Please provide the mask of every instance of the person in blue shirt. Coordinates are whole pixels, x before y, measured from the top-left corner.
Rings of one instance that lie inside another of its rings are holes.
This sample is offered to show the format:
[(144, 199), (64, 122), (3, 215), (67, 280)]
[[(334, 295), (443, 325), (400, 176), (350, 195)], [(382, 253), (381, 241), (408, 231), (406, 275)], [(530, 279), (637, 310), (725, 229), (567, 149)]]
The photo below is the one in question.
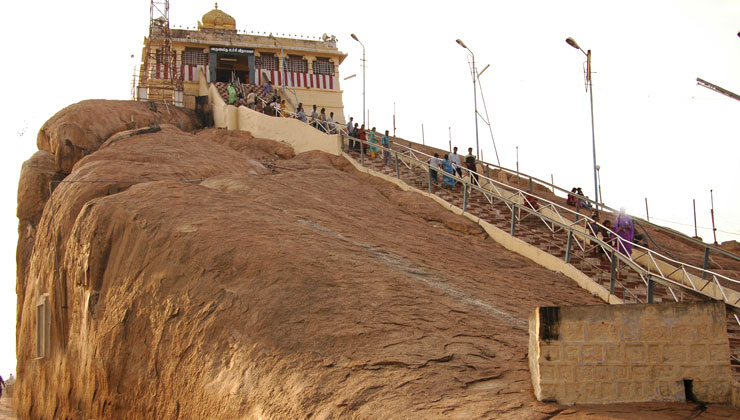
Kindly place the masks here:
[(451, 174), (454, 175), (455, 171), (451, 162), (449, 159), (449, 155), (445, 153), (442, 163), (442, 167), (445, 173), (447, 173), (443, 175), (443, 188), (449, 187), (450, 189), (454, 189), (456, 184), (454, 178), (447, 175), (446, 174)]
[[(381, 139), (381, 145), (386, 148), (390, 149), (390, 144), (388, 135), (390, 131), (386, 130), (385, 131), (385, 132)], [(394, 164), (393, 163), (390, 150), (384, 150), (383, 149), (384, 159), (384, 164), (390, 165)]]

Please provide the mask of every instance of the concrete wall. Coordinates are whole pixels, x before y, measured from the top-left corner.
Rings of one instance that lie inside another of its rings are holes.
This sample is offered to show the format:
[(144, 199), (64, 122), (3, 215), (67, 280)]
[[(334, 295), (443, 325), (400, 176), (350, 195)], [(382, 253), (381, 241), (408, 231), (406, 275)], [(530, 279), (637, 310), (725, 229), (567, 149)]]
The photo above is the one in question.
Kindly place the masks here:
[(230, 130), (238, 130), (249, 131), (254, 137), (284, 142), (289, 144), (293, 147), (296, 154), (314, 150), (321, 151), (335, 155), (342, 155), (340, 135), (331, 135), (325, 134), (307, 124), (295, 119), (273, 117), (252, 110), (246, 107), (235, 107), (224, 102), (213, 84), (209, 89), (209, 99), (214, 121), (214, 125), (218, 128), (226, 128)]
[(725, 307), (721, 302), (641, 304), (537, 308), (530, 317), (529, 363), (535, 394), (538, 400), (572, 404), (654, 401), (686, 401), (685, 380), (690, 381), (695, 400), (705, 402), (732, 403), (733, 382), (731, 378)]
[(248, 131), (255, 137), (280, 141), (288, 143), (293, 147), (296, 154), (314, 150), (322, 151), (335, 155), (342, 155), (340, 135), (333, 135), (325, 134), (307, 124), (296, 119), (272, 117), (252, 110), (246, 107), (238, 107), (238, 129)]

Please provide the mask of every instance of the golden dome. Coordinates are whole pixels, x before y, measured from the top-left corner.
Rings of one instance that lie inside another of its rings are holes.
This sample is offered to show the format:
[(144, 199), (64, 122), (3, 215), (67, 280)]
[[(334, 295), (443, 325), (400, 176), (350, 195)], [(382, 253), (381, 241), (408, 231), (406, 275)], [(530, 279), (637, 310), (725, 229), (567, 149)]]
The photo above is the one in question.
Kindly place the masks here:
[(199, 29), (236, 30), (235, 18), (218, 9), (218, 4), (216, 3), (214, 9), (202, 16), (202, 23), (199, 27)]

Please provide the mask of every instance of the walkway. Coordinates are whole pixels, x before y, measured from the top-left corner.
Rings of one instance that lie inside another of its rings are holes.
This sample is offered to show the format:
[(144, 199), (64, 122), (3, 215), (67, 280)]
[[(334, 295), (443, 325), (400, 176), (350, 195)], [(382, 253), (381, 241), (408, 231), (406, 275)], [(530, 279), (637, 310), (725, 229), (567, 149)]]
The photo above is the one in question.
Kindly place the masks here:
[(16, 420), (19, 418), (15, 415), (15, 411), (12, 406), (12, 398), (4, 393), (0, 401), (0, 420)]

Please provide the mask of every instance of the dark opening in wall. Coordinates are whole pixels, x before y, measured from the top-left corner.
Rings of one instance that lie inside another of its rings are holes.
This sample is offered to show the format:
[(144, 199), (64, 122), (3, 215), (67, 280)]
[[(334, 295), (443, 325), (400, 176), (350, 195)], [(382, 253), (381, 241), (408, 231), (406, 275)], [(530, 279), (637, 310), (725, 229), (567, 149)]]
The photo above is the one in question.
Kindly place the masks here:
[(692, 380), (688, 379), (683, 379), (684, 386), (685, 392), (685, 398), (687, 402), (697, 402), (697, 400), (693, 392), (693, 384)]
[(550, 341), (559, 339), (559, 307), (539, 307), (540, 325), (540, 340), (549, 342)]

